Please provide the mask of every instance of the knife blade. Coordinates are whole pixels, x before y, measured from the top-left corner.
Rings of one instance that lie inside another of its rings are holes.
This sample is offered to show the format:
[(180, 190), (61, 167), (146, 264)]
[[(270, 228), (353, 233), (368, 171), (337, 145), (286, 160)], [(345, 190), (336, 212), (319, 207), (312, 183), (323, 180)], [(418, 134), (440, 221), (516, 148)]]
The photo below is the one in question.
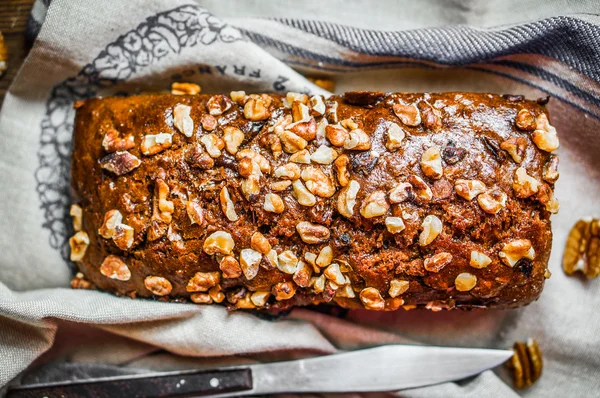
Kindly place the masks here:
[(41, 384), (17, 387), (8, 391), (7, 398), (36, 397), (120, 397), (210, 396), (223, 397), (281, 393), (394, 391), (460, 380), (477, 374), (501, 364), (513, 355), (512, 350), (503, 350), (401, 345), (388, 345), (379, 347), (297, 360), (253, 365), (241, 367), (230, 367), (207, 371), (196, 371), (192, 370), (101, 378), (59, 383)]

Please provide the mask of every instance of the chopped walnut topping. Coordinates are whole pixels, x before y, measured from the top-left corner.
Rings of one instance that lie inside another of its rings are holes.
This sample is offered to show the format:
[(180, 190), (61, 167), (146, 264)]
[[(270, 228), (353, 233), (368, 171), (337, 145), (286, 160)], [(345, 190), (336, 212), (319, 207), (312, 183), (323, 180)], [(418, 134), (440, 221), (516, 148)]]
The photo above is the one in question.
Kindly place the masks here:
[(253, 202), (257, 200), (261, 189), (260, 181), (260, 177), (255, 175), (251, 175), (246, 179), (244, 179), (241, 183), (240, 187), (242, 192), (244, 196), (248, 201)]
[(261, 98), (249, 98), (244, 106), (244, 115), (246, 119), (253, 121), (261, 121), (269, 118), (270, 114), (267, 103)]
[(236, 154), (240, 145), (241, 145), (245, 137), (243, 132), (239, 129), (235, 127), (229, 126), (223, 127), (223, 138), (225, 145), (227, 151), (232, 154)]
[(471, 251), (470, 258), (470, 265), (471, 267), (479, 269), (486, 268), (492, 261), (490, 257), (483, 253), (478, 251)]
[(271, 169), (271, 166), (269, 162), (265, 157), (254, 151), (249, 149), (238, 150), (236, 157), (238, 161), (242, 159), (247, 158), (259, 165), (261, 171), (265, 173), (270, 173)]
[(360, 188), (360, 184), (354, 180), (349, 181), (349, 185), (341, 190), (338, 196), (337, 205), (338, 210), (340, 214), (348, 218), (353, 217), (354, 213), (354, 208), (356, 204), (356, 199), (358, 192)]
[(251, 240), (251, 249), (255, 250), (264, 255), (268, 254), (271, 250), (271, 245), (266, 237), (261, 233), (257, 231), (252, 235)]
[(269, 193), (265, 195), (265, 199), (263, 207), (264, 211), (280, 214), (285, 210), (285, 206), (282, 198), (278, 195), (273, 193)]
[(284, 151), (291, 154), (298, 152), (301, 150), (305, 149), (308, 143), (305, 139), (294, 133), (286, 129), (279, 137), (281, 141), (282, 145)]
[(309, 98), (307, 94), (300, 93), (294, 92), (288, 92), (287, 91), (285, 100), (287, 101), (287, 107), (291, 107), (294, 102), (297, 101), (303, 104), (307, 104), (309, 100)]
[(204, 211), (199, 203), (195, 201), (189, 200), (186, 204), (186, 211), (191, 224), (203, 225), (204, 221)]
[(277, 268), (278, 266), (278, 256), (277, 252), (273, 249), (272, 249), (265, 255), (264, 256), (264, 260), (261, 264), (261, 266), (267, 270), (271, 270)]
[(355, 293), (350, 284), (348, 284), (340, 287), (336, 292), (336, 297), (353, 298), (355, 297)]
[(324, 226), (304, 221), (300, 221), (296, 226), (296, 229), (300, 236), (303, 241), (308, 244), (315, 244), (322, 243), (330, 239), (330, 232), (328, 228)]
[(267, 144), (271, 151), (274, 158), (277, 159), (281, 156), (283, 152), (283, 149), (280, 138), (275, 134), (268, 134), (265, 138), (265, 143)]
[(134, 230), (129, 226), (122, 223), (122, 214), (117, 210), (110, 210), (105, 214), (103, 224), (97, 232), (106, 239), (112, 239), (119, 248), (123, 250), (127, 250), (132, 246), (134, 237)]
[(452, 254), (445, 252), (441, 252), (425, 259), (424, 262), (424, 267), (427, 271), (436, 273), (439, 272), (452, 261), (453, 257)]
[(255, 307), (251, 300), (251, 294), (250, 292), (246, 292), (243, 297), (242, 297), (236, 302), (235, 307), (235, 308), (242, 309), (251, 309), (255, 308)]
[(75, 204), (72, 204), (70, 208), (70, 215), (72, 216), (73, 220), (73, 228), (75, 232), (81, 231), (82, 227), (82, 209), (79, 205)]
[(516, 126), (520, 129), (530, 131), (534, 130), (535, 126), (535, 121), (533, 115), (526, 109), (521, 109), (518, 113), (515, 122)]
[(388, 231), (389, 232), (393, 234), (399, 233), (403, 231), (405, 229), (405, 225), (401, 217), (386, 217), (385, 222), (386, 227)]
[(194, 123), (190, 115), (191, 110), (191, 106), (181, 104), (177, 104), (173, 109), (174, 124), (177, 129), (187, 137), (192, 137), (194, 130)]
[(134, 229), (128, 225), (122, 224), (116, 225), (115, 231), (113, 236), (113, 240), (116, 246), (120, 249), (125, 251), (132, 247), (134, 239)]
[(223, 278), (239, 278), (242, 274), (242, 269), (238, 261), (232, 256), (226, 256), (219, 262), (219, 267), (223, 274)]
[(530, 176), (527, 172), (525, 168), (519, 167), (516, 171), (514, 177), (513, 184), (513, 188), (517, 197), (521, 198), (525, 198), (529, 197), (533, 195), (539, 191), (540, 183), (534, 178)]
[(421, 122), (421, 115), (419, 110), (416, 106), (412, 105), (394, 104), (393, 106), (393, 110), (396, 115), (401, 121), (404, 124), (410, 126), (418, 126)]
[(311, 161), (315, 163), (326, 165), (330, 164), (338, 157), (338, 153), (332, 148), (325, 145), (320, 145), (311, 155)]
[(339, 125), (326, 125), (325, 128), (325, 135), (331, 144), (337, 147), (341, 147), (348, 138), (349, 140), (349, 132), (343, 127)]
[(550, 155), (543, 167), (543, 179), (548, 182), (554, 184), (559, 177), (558, 166), (559, 161), (557, 155)]
[(310, 98), (309, 103), (311, 107), (313, 112), (320, 116), (325, 114), (326, 108), (325, 104), (323, 100), (323, 97), (319, 95), (315, 95)]
[(335, 283), (338, 285), (344, 285), (345, 283), (345, 278), (340, 269), (340, 268), (339, 264), (333, 263), (332, 263), (324, 270), (323, 274), (326, 278)]
[(231, 108), (232, 104), (231, 100), (225, 95), (220, 94), (212, 96), (208, 101), (206, 105), (210, 115), (216, 116), (221, 115), (225, 112)]
[(259, 269), (259, 265), (262, 261), (262, 257), (261, 253), (252, 249), (243, 249), (240, 253), (240, 260), (239, 262), (243, 272), (246, 279), (251, 280), (257, 276)]
[(287, 114), (287, 115), (279, 117), (272, 126), (268, 128), (268, 132), (273, 132), (277, 135), (281, 135), (289, 125), (293, 123), (293, 120), (291, 115)]
[(309, 166), (304, 169), (301, 174), (301, 177), (305, 184), (308, 190), (312, 193), (318, 196), (325, 198), (329, 198), (335, 194), (335, 186), (329, 177), (319, 168), (313, 166)]
[(204, 130), (209, 131), (214, 131), (218, 124), (217, 120), (214, 116), (207, 114), (203, 114), (201, 117), (201, 125)]
[(501, 148), (509, 153), (513, 160), (517, 163), (521, 163), (525, 154), (527, 143), (527, 139), (523, 137), (519, 137), (517, 138), (511, 138), (504, 141), (500, 144)]
[(461, 273), (456, 277), (455, 282), (455, 286), (456, 290), (461, 291), (469, 291), (474, 288), (477, 282), (476, 276), (469, 273)]
[(310, 116), (310, 109), (305, 104), (309, 98), (306, 96), (306, 100), (304, 103), (300, 101), (293, 101), (291, 106), (293, 122), (305, 121), (309, 120)]
[(210, 255), (218, 254), (229, 255), (232, 253), (234, 246), (234, 241), (230, 233), (223, 231), (216, 231), (206, 238), (204, 242), (203, 247), (204, 252)]
[(349, 132), (349, 137), (344, 141), (343, 145), (344, 149), (353, 150), (368, 150), (371, 148), (371, 144), (369, 135), (364, 132), (363, 130), (359, 129), (355, 129)]
[(296, 284), (301, 287), (309, 287), (311, 278), (313, 271), (312, 266), (308, 264), (301, 260), (298, 263), (297, 268), (293, 276), (293, 279)]
[(290, 281), (286, 282), (283, 282), (275, 284), (272, 289), (272, 293), (277, 301), (287, 300), (291, 298), (295, 295), (296, 291), (296, 287), (294, 283)]
[(443, 175), (443, 171), (440, 152), (439, 147), (435, 146), (429, 148), (422, 154), (421, 161), (420, 165), (423, 172), (427, 177), (434, 179), (440, 179)]
[(347, 169), (349, 162), (349, 157), (344, 154), (337, 158), (334, 162), (334, 166), (339, 184), (343, 187), (346, 187), (349, 183), (350, 178), (349, 173)]
[(242, 177), (259, 176), (263, 175), (259, 165), (251, 159), (246, 157), (247, 158), (241, 158), (238, 163), (238, 172)]
[(79, 272), (77, 272), (74, 278), (71, 280), (70, 284), (71, 288), (76, 289), (94, 289), (95, 287), (91, 282), (86, 279), (83, 273)]
[(338, 103), (334, 101), (327, 101), (326, 104), (326, 115), (329, 122), (333, 123), (337, 123), (338, 121), (338, 117), (337, 113)]
[(220, 201), (221, 207), (223, 212), (230, 221), (237, 221), (239, 217), (236, 213), (233, 201), (232, 201), (228, 191), (227, 187), (223, 187), (220, 192)]
[(312, 287), (314, 292), (317, 293), (321, 293), (324, 291), (326, 282), (327, 280), (324, 275), (321, 275), (317, 277), (312, 277), (309, 283), (310, 287)]
[(168, 148), (172, 146), (172, 135), (168, 133), (158, 133), (160, 134), (145, 135), (140, 146), (141, 152), (145, 155), (150, 156), (159, 153)]
[(231, 100), (239, 105), (244, 105), (246, 101), (247, 97), (245, 91), (232, 91), (231, 90), (230, 95)]
[(220, 277), (221, 277), (219, 272), (197, 272), (188, 282), (186, 289), (189, 292), (203, 292), (207, 291), (212, 287), (216, 286), (220, 281)]
[(210, 298), (216, 303), (220, 303), (225, 299), (225, 295), (222, 291), (222, 289), (220, 285), (213, 286), (215, 287), (210, 288), (208, 293)]
[(433, 197), (433, 194), (430, 188), (423, 179), (419, 177), (411, 174), (408, 178), (408, 182), (413, 186), (416, 198), (421, 202), (426, 203), (431, 201)]
[(286, 129), (307, 141), (310, 141), (316, 138), (317, 129), (317, 125), (315, 119), (311, 117), (307, 120), (303, 120), (295, 122), (287, 126)]
[(547, 152), (551, 152), (555, 150), (559, 147), (559, 141), (556, 130), (553, 126), (550, 125), (547, 116), (543, 113), (536, 118), (536, 129), (532, 135), (532, 139), (536, 146), (540, 149)]
[(173, 82), (171, 86), (171, 94), (176, 95), (195, 95), (201, 93), (201, 87), (197, 84), (181, 82)]
[(271, 294), (269, 291), (258, 291), (253, 293), (252, 292), (251, 299), (252, 303), (257, 307), (265, 307)]
[(118, 176), (126, 174), (130, 172), (141, 165), (141, 160), (135, 156), (126, 151), (118, 151), (107, 155), (99, 160), (101, 167), (113, 173)]
[(103, 223), (99, 229), (98, 232), (102, 237), (106, 239), (110, 239), (114, 236), (116, 227), (122, 223), (123, 218), (121, 213), (117, 210), (110, 210), (104, 215)]
[(287, 163), (275, 169), (274, 174), (275, 177), (284, 179), (293, 180), (300, 178), (301, 172), (300, 168), (297, 164), (293, 163)]
[(419, 237), (419, 246), (426, 246), (433, 242), (442, 231), (442, 222), (437, 216), (433, 215), (427, 215), (423, 221), (421, 226), (423, 230), (422, 231)]
[(305, 149), (292, 154), (289, 158), (290, 163), (291, 162), (303, 164), (310, 164), (310, 153)]
[(426, 128), (431, 129), (437, 132), (442, 126), (441, 112), (435, 108), (425, 101), (426, 102), (420, 102), (418, 105), (421, 111), (423, 126)]
[(306, 262), (313, 266), (315, 272), (320, 272), (319, 268), (316, 263), (316, 259), (319, 257), (317, 255), (311, 252), (305, 252), (304, 256), (304, 260), (306, 260)]
[(190, 299), (193, 303), (200, 304), (212, 304), (213, 301), (209, 294), (205, 293), (193, 293), (190, 295)]
[(390, 297), (395, 298), (401, 295), (406, 292), (409, 288), (409, 281), (403, 280), (399, 280), (395, 279), (390, 281), (390, 287), (388, 293)]
[(559, 204), (554, 195), (553, 190), (547, 185), (545, 184), (540, 187), (538, 195), (538, 200), (544, 205), (546, 210), (554, 214), (558, 213), (559, 209)]
[(382, 191), (374, 191), (365, 198), (360, 209), (360, 213), (363, 217), (368, 218), (372, 218), (384, 215), (388, 210), (390, 206), (387, 202), (386, 198), (386, 194)]
[(200, 138), (200, 142), (204, 145), (208, 154), (213, 158), (219, 158), (221, 155), (221, 150), (225, 147), (225, 142), (219, 137), (215, 134), (211, 133), (203, 136)]
[(349, 119), (345, 119), (340, 122), (340, 125), (349, 130), (359, 129), (359, 125), (351, 118), (347, 118)]
[(373, 310), (383, 310), (385, 306), (385, 302), (380, 293), (376, 288), (371, 287), (367, 287), (360, 292), (360, 298), (362, 302), (366, 309)]
[(160, 177), (156, 182), (155, 186), (154, 199), (152, 204), (153, 208), (150, 227), (148, 231), (147, 238), (148, 240), (153, 241), (159, 239), (166, 233), (168, 226), (172, 219), (172, 214), (174, 210), (173, 202), (167, 200), (169, 193), (169, 187)]
[(316, 199), (314, 195), (306, 188), (302, 181), (298, 179), (292, 183), (293, 191), (293, 195), (297, 200), (300, 205), (310, 207), (314, 206), (316, 203)]
[(271, 190), (278, 192), (286, 190), (286, 189), (292, 185), (292, 181), (288, 180), (282, 180), (284, 181), (279, 181), (271, 182), (270, 187)]
[(454, 189), (455, 187), (456, 194), (469, 201), (486, 191), (486, 187), (484, 183), (478, 180), (472, 180), (456, 179)]
[(172, 285), (166, 278), (158, 276), (149, 276), (144, 279), (144, 284), (147, 289), (154, 294), (160, 296), (168, 295), (172, 290)]
[(113, 128), (109, 128), (105, 134), (102, 143), (104, 150), (108, 152), (125, 151), (131, 149), (135, 146), (134, 135), (129, 135), (121, 138), (119, 132)]
[(506, 206), (507, 195), (498, 188), (492, 188), (481, 194), (477, 198), (480, 207), (486, 212), (490, 214), (497, 214), (500, 210)]
[[(333, 252), (332, 247), (328, 245), (323, 247), (319, 253), (314, 260), (314, 264), (319, 267), (323, 268), (331, 264), (333, 260)], [(309, 255), (307, 261), (311, 262), (308, 259), (312, 259), (311, 253), (306, 252), (305, 257)]]
[(84, 257), (90, 242), (89, 237), (87, 233), (83, 231), (77, 231), (69, 240), (69, 244), (71, 249), (70, 260), (74, 262), (81, 261)]
[(214, 165), (214, 160), (204, 151), (199, 143), (195, 143), (188, 151), (186, 155), (186, 159), (189, 164), (193, 167), (197, 167), (204, 170), (210, 170)]
[(409, 183), (404, 182), (396, 185), (393, 189), (389, 191), (388, 195), (389, 197), (389, 201), (394, 204), (403, 202), (414, 196), (413, 191), (413, 186)]
[(505, 244), (499, 254), (500, 259), (508, 266), (513, 267), (517, 262), (523, 258), (526, 258), (532, 260), (535, 258), (535, 251), (532, 245), (530, 240), (526, 239), (518, 239)]
[(391, 151), (396, 151), (402, 147), (402, 142), (405, 137), (405, 132), (398, 124), (394, 123), (389, 123), (387, 130), (387, 135), (386, 148)]
[(288, 274), (293, 275), (297, 269), (298, 263), (298, 258), (291, 250), (287, 250), (278, 255), (277, 268), (281, 271)]

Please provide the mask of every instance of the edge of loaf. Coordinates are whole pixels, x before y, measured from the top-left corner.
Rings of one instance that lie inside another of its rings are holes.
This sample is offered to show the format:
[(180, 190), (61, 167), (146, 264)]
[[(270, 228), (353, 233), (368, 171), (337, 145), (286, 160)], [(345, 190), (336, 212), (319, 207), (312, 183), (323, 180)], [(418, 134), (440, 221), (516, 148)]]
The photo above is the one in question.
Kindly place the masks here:
[(551, 244), (550, 214), (559, 210), (553, 191), (559, 159), (551, 153), (558, 147), (558, 139), (544, 106), (521, 96), (463, 93), (418, 94), (402, 93), (352, 92), (327, 98), (296, 93), (281, 95), (233, 92), (229, 95), (180, 95), (158, 94), (92, 99), (76, 103), (72, 172), (74, 235), (71, 239), (71, 257), (81, 271), (73, 285), (91, 287), (122, 295), (201, 303), (225, 303), (231, 308), (264, 308), (276, 310), (298, 305), (333, 303), (343, 307), (382, 310), (422, 307), (432, 310), (518, 307), (537, 299), (549, 274), (547, 267)]

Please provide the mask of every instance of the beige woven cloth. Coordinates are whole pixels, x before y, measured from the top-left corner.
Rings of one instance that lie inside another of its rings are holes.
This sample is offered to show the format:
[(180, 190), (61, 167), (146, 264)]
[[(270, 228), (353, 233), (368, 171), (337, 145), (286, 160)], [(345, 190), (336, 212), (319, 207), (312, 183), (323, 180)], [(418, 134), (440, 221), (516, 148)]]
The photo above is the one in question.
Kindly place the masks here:
[[(0, 369), (0, 387), (18, 381), (27, 368), (26, 381), (59, 380), (120, 373), (201, 367), (279, 360), (399, 342), (472, 347), (507, 348), (516, 340), (536, 337), (545, 356), (544, 374), (536, 385), (524, 391), (512, 391), (508, 373), (501, 368), (459, 383), (449, 383), (397, 393), (406, 397), (598, 396), (600, 389), (600, 314), (600, 282), (566, 277), (559, 267), (566, 233), (577, 218), (600, 213), (600, 159), (598, 59), (598, 23), (593, 0), (566, 7), (562, 2), (406, 2), (378, 1), (367, 9), (358, 1), (257, 2), (152, 0), (144, 1), (53, 0), (35, 44), (11, 88), (0, 114)], [(549, 109), (560, 136), (561, 177), (555, 188), (562, 210), (552, 218), (554, 239), (550, 268), (553, 273), (540, 300), (524, 309), (509, 311), (431, 313), (424, 311), (381, 313), (356, 310), (340, 318), (300, 308), (275, 322), (241, 312), (227, 313), (222, 307), (167, 303), (119, 298), (96, 291), (75, 291), (67, 288), (72, 274), (65, 243), (71, 232), (68, 219), (69, 165), (74, 99), (168, 88), (172, 80), (199, 82), (205, 92), (254, 91), (321, 91), (298, 72), (334, 78), (337, 92), (356, 89), (395, 91), (478, 91), (525, 94), (529, 99), (553, 94)], [(421, 29), (449, 24), (472, 24), (481, 28), (454, 25), (436, 29)]]

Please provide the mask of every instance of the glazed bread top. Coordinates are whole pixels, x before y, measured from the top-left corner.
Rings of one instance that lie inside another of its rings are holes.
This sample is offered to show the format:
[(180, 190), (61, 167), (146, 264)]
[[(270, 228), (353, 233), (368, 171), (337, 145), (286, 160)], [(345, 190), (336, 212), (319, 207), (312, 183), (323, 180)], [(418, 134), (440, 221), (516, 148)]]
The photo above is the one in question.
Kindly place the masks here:
[(71, 241), (75, 260), (86, 277), (100, 289), (133, 296), (149, 296), (205, 302), (223, 301), (240, 308), (260, 307), (283, 308), (287, 306), (333, 301), (345, 307), (363, 306), (372, 309), (425, 306), (432, 309), (458, 307), (515, 307), (537, 299), (543, 286), (551, 244), (550, 213), (559, 209), (552, 190), (557, 177), (557, 157), (549, 153), (558, 147), (558, 139), (543, 105), (515, 96), (463, 93), (426, 94), (354, 92), (328, 98), (291, 93), (286, 96), (233, 94), (227, 95), (147, 95), (92, 99), (76, 105), (72, 177), (74, 200), (81, 208), (82, 222), (80, 237)]

